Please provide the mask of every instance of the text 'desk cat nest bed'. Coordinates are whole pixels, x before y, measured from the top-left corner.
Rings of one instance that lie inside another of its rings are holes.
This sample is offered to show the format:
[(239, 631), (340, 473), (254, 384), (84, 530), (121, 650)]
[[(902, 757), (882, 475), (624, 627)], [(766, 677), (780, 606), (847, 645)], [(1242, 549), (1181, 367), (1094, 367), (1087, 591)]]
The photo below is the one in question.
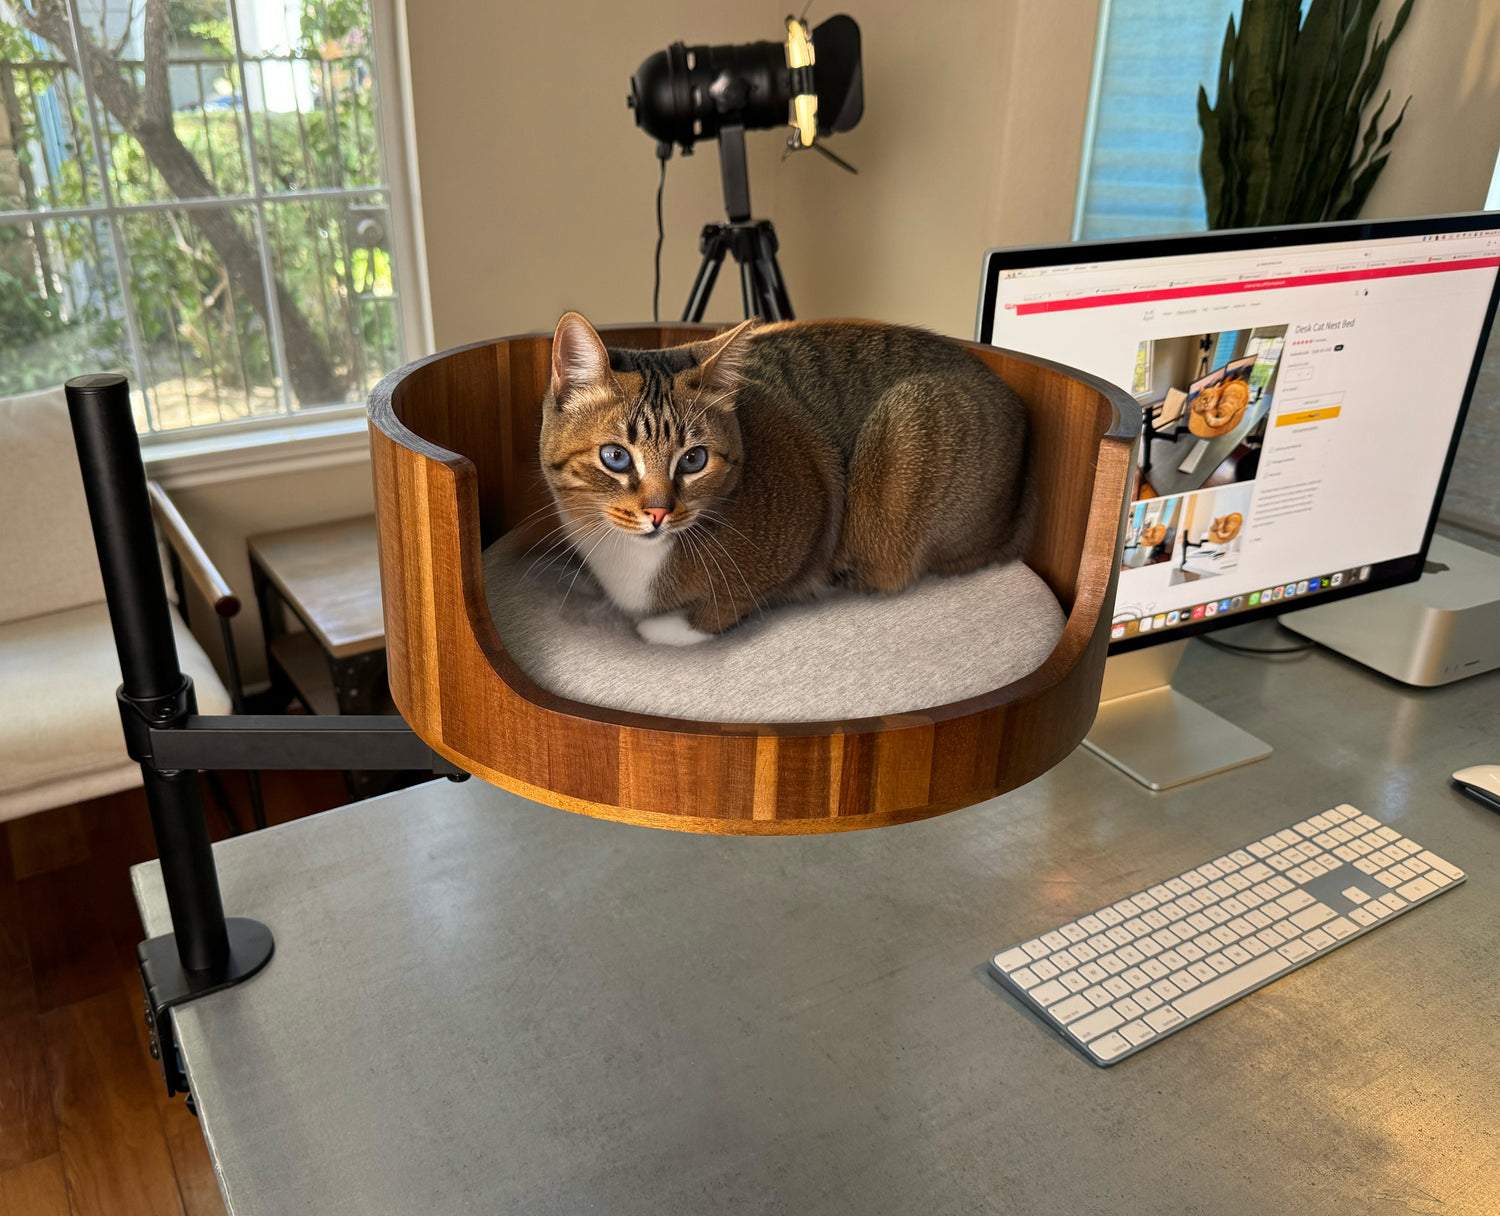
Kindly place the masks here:
[[(879, 826), (919, 819), (985, 800), (1032, 780), (1076, 747), (1094, 719), (1108, 640), (1131, 450), (1140, 428), (1139, 408), (1123, 391), (1060, 365), (976, 345), (972, 349), (1018, 392), (1028, 409), (1030, 470), (1039, 496), (1036, 530), (1025, 560), (1055, 599), (1062, 630), (1038, 666), (1021, 679), (928, 706), (872, 716), (804, 721), (743, 721), (728, 703), (717, 721), (587, 704), (542, 687), (516, 660), (523, 653), (532, 672), (549, 647), (517, 612), (556, 609), (544, 595), (517, 606), (512, 587), (528, 567), (494, 543), (549, 503), (538, 468), (539, 407), (551, 374), (551, 335), (532, 335), (474, 344), (411, 363), (386, 377), (370, 396), (370, 415), (389, 673), (393, 696), (406, 721), (433, 749), (478, 777), (535, 800), (589, 815), (682, 830), (746, 834), (808, 833)], [(920, 667), (946, 652), (974, 678), (975, 613), (948, 607), (956, 632), (947, 651), (936, 625), (923, 634)], [(601, 330), (610, 347), (664, 347), (699, 340), (718, 331), (712, 326), (660, 325)], [(671, 652), (675, 664), (723, 662), (711, 650), (731, 636), (685, 650), (628, 644)], [(881, 681), (881, 655), (900, 648), (900, 638), (875, 637), (867, 644), (869, 683)], [(930, 596), (927, 620), (943, 621), (942, 588), (929, 583), (904, 594)], [(953, 580), (954, 594), (985, 595), (983, 572)], [(853, 618), (879, 630), (881, 605)], [(586, 625), (575, 606), (569, 627), (586, 642)], [(495, 624), (497, 616), (514, 630), (512, 654)], [(804, 616), (819, 610), (817, 603), (774, 610)], [(951, 690), (964, 682), (956, 679), (912, 686)], [(805, 673), (788, 669), (779, 682), (792, 687)]]

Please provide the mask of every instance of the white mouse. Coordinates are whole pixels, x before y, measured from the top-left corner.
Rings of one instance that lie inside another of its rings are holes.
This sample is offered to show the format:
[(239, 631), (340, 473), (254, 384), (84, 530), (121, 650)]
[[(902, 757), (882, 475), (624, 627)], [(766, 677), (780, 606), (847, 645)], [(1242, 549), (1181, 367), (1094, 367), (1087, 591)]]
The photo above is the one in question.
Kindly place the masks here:
[(1492, 809), (1500, 811), (1500, 764), (1485, 764), (1464, 768), (1453, 773), (1452, 778), (1461, 790)]

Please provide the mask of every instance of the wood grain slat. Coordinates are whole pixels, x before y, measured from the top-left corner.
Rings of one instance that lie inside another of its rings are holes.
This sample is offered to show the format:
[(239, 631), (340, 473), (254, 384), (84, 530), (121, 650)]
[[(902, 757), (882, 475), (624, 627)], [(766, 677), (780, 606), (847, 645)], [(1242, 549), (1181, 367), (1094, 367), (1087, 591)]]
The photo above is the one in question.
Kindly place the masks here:
[(96, 885), (94, 866), (85, 865), (50, 871), (17, 883), (38, 1008), (42, 1013), (90, 997), (113, 987), (118, 981), (118, 959), (107, 912), (109, 896)]
[[(459, 348), (392, 372), (371, 395), (370, 410), (388, 660), (395, 703), (412, 727), (438, 752), (494, 784), (575, 812), (685, 830), (769, 834), (845, 830), (922, 818), (993, 796), (1032, 779), (1078, 745), (1097, 709), (1139, 408), (1118, 389), (1055, 364), (969, 344), (977, 356), (1006, 378), (1026, 403), (1031, 424), (1030, 467), (1041, 500), (1040, 523), (1026, 560), (1048, 583), (1068, 616), (1062, 637), (1041, 668), (1006, 688), (897, 719), (763, 724), (693, 722), (599, 709), (550, 694), (520, 673), (496, 632), (483, 595), (480, 551), (546, 501), (535, 469), (541, 404), (550, 369), (550, 335), (531, 335)], [(623, 326), (604, 335), (613, 346), (663, 346), (717, 333), (712, 326)]]
[(143, 1065), (132, 1022), (138, 1019), (138, 1007), (117, 984), (101, 995), (47, 1013), (42, 1020), (64, 1169), (75, 1216), (183, 1216), (184, 1210), (152, 1087), (159, 1083)]
[(0, 1019), (0, 1170), (11, 1170), (44, 1158), (58, 1151), (57, 1129), (43, 1048), (41, 1023), (33, 1011)]
[(0, 1216), (71, 1216), (66, 1185), (60, 1154), (55, 1154), (0, 1173)]
[(12, 873), (16, 879), (24, 879), (68, 866), (86, 862), (89, 858), (88, 840), (77, 806), (63, 806), (14, 819), (5, 824), (10, 847)]

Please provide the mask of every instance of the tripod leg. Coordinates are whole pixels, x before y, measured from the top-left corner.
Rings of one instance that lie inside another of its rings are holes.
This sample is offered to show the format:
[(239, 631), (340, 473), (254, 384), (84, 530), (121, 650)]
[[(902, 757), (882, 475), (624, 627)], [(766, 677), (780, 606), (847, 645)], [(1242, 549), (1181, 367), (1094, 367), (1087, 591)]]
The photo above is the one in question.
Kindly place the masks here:
[(703, 257), (681, 318), (683, 322), (701, 322), (726, 252), (726, 245), (722, 234), (716, 226), (708, 226), (703, 232), (700, 244)]
[(757, 267), (765, 300), (765, 315), (768, 320), (791, 320), (795, 318), (780, 270), (777, 258), (778, 241), (769, 220), (757, 225), (756, 256)]

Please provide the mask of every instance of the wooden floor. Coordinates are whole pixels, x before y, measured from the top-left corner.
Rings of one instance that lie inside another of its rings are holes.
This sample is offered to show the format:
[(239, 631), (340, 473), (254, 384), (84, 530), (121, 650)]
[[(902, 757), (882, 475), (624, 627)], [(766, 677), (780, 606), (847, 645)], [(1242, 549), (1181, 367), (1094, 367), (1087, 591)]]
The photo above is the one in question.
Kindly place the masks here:
[[(0, 824), (0, 1216), (223, 1216), (224, 1211), (200, 1129), (181, 1096), (167, 1099), (158, 1066), (150, 1059), (133, 948), (142, 935), (129, 886), (128, 866), (156, 856), (144, 795), (136, 790)], [(268, 773), (263, 775), (269, 823), (286, 822), (348, 801), (338, 773)], [(223, 777), (247, 826), (251, 820), (242, 779), (230, 773)], [(216, 839), (226, 834), (221, 818), (209, 811)]]

